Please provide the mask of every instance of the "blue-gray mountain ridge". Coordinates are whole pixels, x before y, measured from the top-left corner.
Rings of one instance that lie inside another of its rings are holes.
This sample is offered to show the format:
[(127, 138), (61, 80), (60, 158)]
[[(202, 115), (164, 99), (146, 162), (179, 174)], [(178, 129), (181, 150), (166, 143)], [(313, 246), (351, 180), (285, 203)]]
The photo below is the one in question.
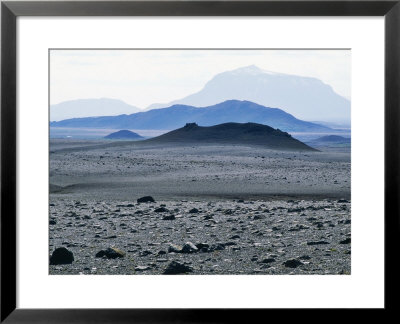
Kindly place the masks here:
[(140, 112), (128, 115), (76, 118), (50, 123), (51, 127), (103, 128), (116, 129), (133, 129), (170, 130), (182, 127), (187, 123), (196, 123), (201, 126), (211, 126), (228, 122), (245, 123), (250, 122), (262, 124), (288, 132), (332, 132), (331, 128), (314, 123), (300, 120), (280, 109), (267, 107), (248, 101), (228, 100), (215, 105), (201, 108), (184, 105), (174, 105), (170, 107)]

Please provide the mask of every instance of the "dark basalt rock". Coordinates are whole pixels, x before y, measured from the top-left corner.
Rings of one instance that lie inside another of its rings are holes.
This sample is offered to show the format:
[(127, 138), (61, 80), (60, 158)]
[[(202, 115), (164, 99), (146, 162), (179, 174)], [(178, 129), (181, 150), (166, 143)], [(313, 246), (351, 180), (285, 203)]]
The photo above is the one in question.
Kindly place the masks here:
[(173, 252), (178, 253), (182, 252), (182, 247), (179, 246), (174, 244), (170, 244), (168, 248), (168, 252), (170, 253)]
[(145, 250), (146, 251), (141, 251), (143, 252), (139, 253), (139, 256), (143, 257), (146, 256), (153, 254), (151, 251)]
[(125, 256), (125, 253), (122, 251), (116, 248), (107, 248), (106, 250), (102, 250), (98, 252), (95, 256), (98, 258), (100, 258), (105, 257), (110, 259), (121, 258)]
[(175, 220), (176, 219), (174, 215), (166, 215), (161, 219), (164, 220)]
[(164, 274), (168, 275), (181, 274), (188, 273), (193, 271), (192, 268), (182, 263), (176, 261), (172, 261), (167, 267), (163, 273)]
[(299, 266), (304, 264), (300, 261), (296, 259), (291, 259), (286, 261), (282, 264), (286, 267), (293, 268), (297, 268)]
[(262, 260), (261, 263), (267, 263), (265, 264), (271, 263), (277, 261), (273, 258), (266, 258)]
[(67, 249), (63, 247), (62, 247), (54, 250), (50, 258), (50, 265), (70, 264), (74, 261), (74, 257), (72, 252)]
[(351, 242), (351, 238), (347, 238), (344, 240), (340, 241), (340, 244), (350, 244)]
[(199, 210), (196, 208), (191, 208), (193, 209), (189, 210), (189, 213), (199, 213)]
[(169, 210), (168, 209), (164, 207), (160, 207), (160, 208), (155, 209), (154, 212), (159, 213), (164, 212), (168, 212)]
[(150, 196), (146, 196), (142, 197), (138, 199), (137, 198), (137, 203), (155, 202), (154, 198)]
[(309, 241), (311, 242), (307, 242), (307, 245), (311, 246), (314, 245), (318, 245), (329, 244), (329, 242), (323, 241)]
[(193, 253), (198, 252), (198, 248), (191, 242), (187, 242), (182, 248), (181, 252), (184, 253)]

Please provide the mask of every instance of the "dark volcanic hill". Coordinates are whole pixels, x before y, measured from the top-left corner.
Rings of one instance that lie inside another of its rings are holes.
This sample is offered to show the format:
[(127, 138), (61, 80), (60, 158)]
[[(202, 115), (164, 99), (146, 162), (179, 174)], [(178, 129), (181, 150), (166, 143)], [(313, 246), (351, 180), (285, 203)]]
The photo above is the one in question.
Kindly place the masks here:
[(191, 106), (181, 105), (174, 105), (168, 108), (156, 109), (144, 112), (140, 112), (129, 115), (80, 118), (69, 119), (57, 122), (50, 122), (51, 127), (103, 128), (120, 129), (141, 129), (164, 130), (176, 129), (181, 127), (187, 123), (195, 122), (199, 125), (204, 126), (210, 126), (230, 122), (243, 123), (250, 122), (262, 124), (290, 132), (328, 132), (333, 130), (328, 127), (313, 123), (300, 120), (280, 109), (276, 108), (270, 108), (248, 101), (229, 100), (212, 106), (199, 108)]
[(117, 140), (118, 139), (128, 140), (143, 139), (143, 137), (136, 133), (128, 130), (120, 130), (120, 131), (112, 133), (104, 137), (106, 139), (113, 139)]
[(188, 123), (183, 127), (159, 136), (141, 142), (141, 143), (162, 144), (230, 144), (261, 145), (268, 148), (282, 150), (297, 150), (316, 151), (302, 142), (293, 138), (290, 134), (281, 131), (268, 126), (254, 123), (247, 123), (243, 124), (237, 123), (226, 123), (208, 127), (203, 127), (199, 126), (195, 123)]

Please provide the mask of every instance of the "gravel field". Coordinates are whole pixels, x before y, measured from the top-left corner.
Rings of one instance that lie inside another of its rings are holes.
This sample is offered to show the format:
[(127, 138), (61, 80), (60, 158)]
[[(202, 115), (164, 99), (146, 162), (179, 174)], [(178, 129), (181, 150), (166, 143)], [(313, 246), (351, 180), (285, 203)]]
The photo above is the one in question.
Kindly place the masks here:
[[(170, 147), (149, 147), (129, 142), (50, 140), (50, 228), (49, 255), (57, 248), (64, 248), (73, 253), (74, 261), (70, 264), (50, 264), (50, 274), (274, 274), (351, 274), (350, 170), (350, 152), (288, 152), (267, 150), (261, 147), (221, 145)], [(151, 195), (153, 202), (138, 203), (137, 199)]]

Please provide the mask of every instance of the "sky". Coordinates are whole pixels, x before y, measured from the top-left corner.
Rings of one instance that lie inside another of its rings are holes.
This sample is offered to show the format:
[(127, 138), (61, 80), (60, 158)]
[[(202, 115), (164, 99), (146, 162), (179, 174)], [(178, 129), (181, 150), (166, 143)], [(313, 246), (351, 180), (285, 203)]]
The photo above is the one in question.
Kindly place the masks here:
[(79, 99), (104, 98), (118, 99), (143, 110), (153, 103), (165, 103), (185, 97), (202, 89), (207, 82), (219, 73), (251, 65), (270, 71), (318, 78), (325, 83), (330, 85), (336, 93), (350, 100), (351, 93), (351, 50), (346, 50), (50, 50), (50, 105), (57, 104), (64, 101)]

